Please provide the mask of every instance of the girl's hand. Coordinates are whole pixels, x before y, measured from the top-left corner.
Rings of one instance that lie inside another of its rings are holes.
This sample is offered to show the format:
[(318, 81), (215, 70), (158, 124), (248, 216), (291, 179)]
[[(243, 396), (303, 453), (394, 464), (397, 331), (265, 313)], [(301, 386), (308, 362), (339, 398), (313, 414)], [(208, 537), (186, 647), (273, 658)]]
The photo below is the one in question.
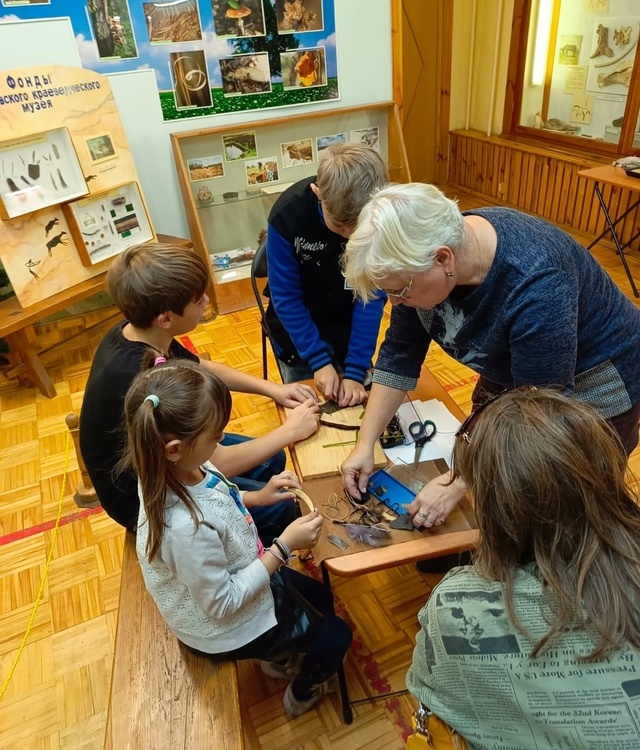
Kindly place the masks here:
[(292, 443), (305, 439), (317, 431), (319, 424), (319, 409), (317, 399), (308, 398), (304, 403), (298, 405), (290, 411), (283, 426), (290, 431), (290, 438), (287, 442)]
[(288, 487), (294, 487), (302, 490), (302, 486), (297, 476), (292, 471), (285, 471), (272, 477), (266, 485), (260, 490), (246, 492), (243, 499), (244, 504), (249, 508), (254, 507), (269, 506), (284, 500), (293, 500), (296, 496), (291, 492), (286, 491)]
[(277, 403), (284, 407), (293, 408), (300, 404), (306, 403), (310, 399), (317, 404), (318, 400), (315, 391), (310, 386), (300, 383), (291, 383), (289, 384), (278, 385), (278, 389), (274, 398)]
[(283, 542), (292, 550), (309, 549), (315, 546), (319, 538), (324, 519), (316, 508), (314, 511), (293, 521), (280, 535)]

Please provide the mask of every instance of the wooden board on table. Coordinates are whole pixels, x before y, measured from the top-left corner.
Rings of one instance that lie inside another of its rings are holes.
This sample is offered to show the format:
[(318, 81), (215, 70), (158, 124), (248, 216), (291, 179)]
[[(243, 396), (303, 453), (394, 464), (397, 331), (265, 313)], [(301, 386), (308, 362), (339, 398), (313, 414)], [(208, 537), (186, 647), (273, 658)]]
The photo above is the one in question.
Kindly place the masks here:
[[(321, 477), (334, 476), (340, 473), (340, 467), (356, 444), (356, 431), (340, 429), (321, 424), (317, 432), (306, 440), (295, 443), (295, 451), (301, 474), (300, 480), (306, 480)], [(380, 445), (376, 443), (374, 454), (375, 468), (386, 466), (388, 461)]]

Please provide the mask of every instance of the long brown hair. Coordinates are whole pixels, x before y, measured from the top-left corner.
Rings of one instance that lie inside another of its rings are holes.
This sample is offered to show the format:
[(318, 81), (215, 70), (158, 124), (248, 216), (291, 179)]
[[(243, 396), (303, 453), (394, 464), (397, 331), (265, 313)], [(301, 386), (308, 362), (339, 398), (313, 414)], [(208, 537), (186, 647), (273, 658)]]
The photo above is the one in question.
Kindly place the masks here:
[(530, 635), (515, 613), (514, 584), (519, 568), (534, 561), (544, 584), (544, 610), (548, 612), (549, 630), (535, 645), (531, 657), (539, 655), (558, 635), (572, 628), (595, 632), (597, 641), (585, 660), (596, 660), (628, 643), (640, 648), (640, 512), (635, 494), (625, 480), (626, 460), (619, 442), (608, 423), (589, 406), (550, 390), (517, 389), (501, 396), (479, 414), (470, 432), (469, 442), (459, 438), (454, 450), (454, 475), (461, 476), (472, 492), (481, 538), (474, 562), (479, 573), (502, 584), (508, 616), (522, 633)]
[[(143, 371), (136, 376), (127, 393), (124, 404), (127, 435), (126, 447), (120, 468), (131, 468), (137, 473), (142, 491), (142, 498), (149, 525), (146, 554), (151, 561), (159, 549), (165, 524), (165, 506), (167, 489), (172, 491), (187, 507), (197, 527), (201, 519), (201, 514), (188, 489), (179, 479), (175, 465), (165, 457), (165, 444), (174, 439), (182, 440), (187, 448), (205, 431), (210, 431), (212, 435), (219, 434), (228, 422), (231, 409), (231, 398), (228, 388), (217, 376), (188, 361), (171, 360), (166, 364)], [(157, 406), (150, 400), (148, 396), (156, 396)]]

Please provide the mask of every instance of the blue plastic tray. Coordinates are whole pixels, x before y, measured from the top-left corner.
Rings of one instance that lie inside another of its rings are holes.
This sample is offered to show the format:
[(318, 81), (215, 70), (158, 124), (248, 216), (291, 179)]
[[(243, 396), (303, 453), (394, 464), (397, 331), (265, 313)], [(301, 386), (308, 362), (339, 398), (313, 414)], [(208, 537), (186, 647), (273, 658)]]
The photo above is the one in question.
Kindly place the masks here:
[(385, 470), (380, 470), (371, 475), (368, 485), (370, 494), (398, 514), (405, 514), (407, 505), (415, 498), (415, 493), (408, 488)]

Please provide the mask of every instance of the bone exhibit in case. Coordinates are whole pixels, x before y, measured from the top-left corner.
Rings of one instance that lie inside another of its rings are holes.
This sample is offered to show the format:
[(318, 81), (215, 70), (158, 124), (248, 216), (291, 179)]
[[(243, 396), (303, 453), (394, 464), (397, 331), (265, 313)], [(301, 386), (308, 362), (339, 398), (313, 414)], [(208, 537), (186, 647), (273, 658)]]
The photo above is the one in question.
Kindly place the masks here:
[(154, 236), (137, 183), (131, 182), (110, 190), (99, 193), (63, 206), (64, 212), (80, 256), (84, 265), (90, 266), (117, 255), (132, 245), (152, 240)]
[(85, 195), (89, 192), (73, 143), (66, 128), (59, 128), (34, 135), (0, 143), (0, 217), (5, 220), (14, 218)]

